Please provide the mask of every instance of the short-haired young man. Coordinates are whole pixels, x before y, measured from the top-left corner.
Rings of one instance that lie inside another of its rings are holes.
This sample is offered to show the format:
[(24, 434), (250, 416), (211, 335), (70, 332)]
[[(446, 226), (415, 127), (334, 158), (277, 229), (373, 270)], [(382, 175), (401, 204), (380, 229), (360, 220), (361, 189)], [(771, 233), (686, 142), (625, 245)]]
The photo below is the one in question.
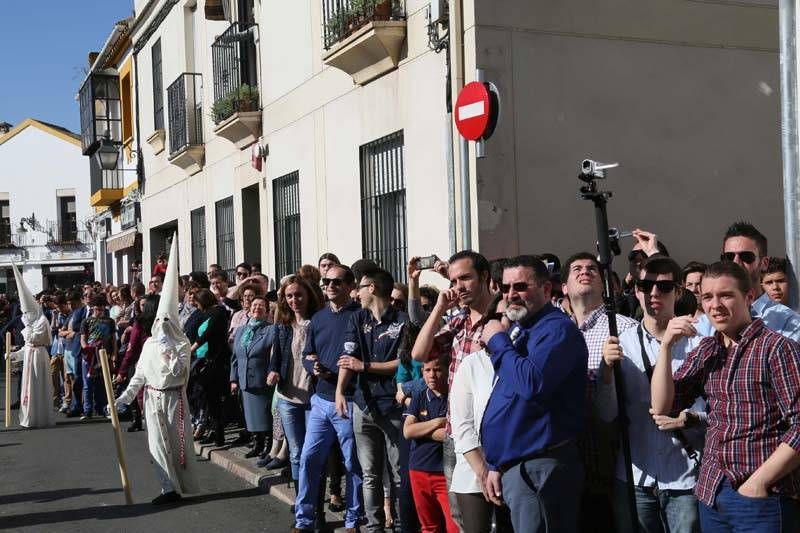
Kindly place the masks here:
[(89, 315), (89, 307), (85, 303), (81, 291), (75, 290), (68, 294), (67, 298), (70, 309), (70, 313), (65, 326), (62, 330), (65, 341), (64, 353), (65, 357), (65, 387), (71, 389), (69, 407), (67, 413), (68, 417), (80, 416), (83, 412), (82, 390), (84, 382), (82, 368), (81, 341), (81, 333), (83, 322)]
[(697, 303), (697, 309), (694, 317), (698, 318), (703, 314), (701, 302), (701, 281), (707, 267), (705, 263), (695, 261), (691, 261), (682, 268), (682, 280), (684, 290), (694, 295)]
[[(613, 424), (599, 419), (596, 415), (598, 398), (597, 374), (603, 358), (603, 347), (609, 336), (609, 324), (603, 301), (603, 282), (596, 256), (588, 252), (580, 252), (573, 255), (561, 266), (562, 291), (569, 299), (571, 318), (583, 336), (588, 350), (587, 383), (587, 417), (586, 430), (579, 440), (579, 444), (583, 458), (585, 479), (584, 490), (581, 500), (581, 529), (586, 529), (591, 525), (598, 530), (614, 530), (611, 514), (604, 512), (611, 503), (610, 498), (614, 484), (614, 469), (617, 443), (616, 428)], [(639, 323), (628, 317), (616, 314), (618, 334), (636, 327)]]
[[(742, 267), (747, 272), (750, 286), (753, 292), (753, 299), (750, 310), (753, 317), (762, 319), (766, 327), (796, 341), (800, 340), (800, 316), (790, 308), (772, 300), (762, 289), (760, 282), (761, 272), (768, 264), (767, 238), (751, 224), (747, 222), (739, 221), (731, 225), (727, 230), (723, 240), (723, 247), (720, 259), (734, 262)], [(700, 335), (709, 336), (714, 334), (714, 327), (709, 317), (703, 316), (699, 320), (695, 327)]]
[(94, 408), (98, 414), (102, 415), (107, 400), (102, 384), (103, 377), (100, 373), (99, 349), (105, 349), (110, 362), (116, 359), (118, 347), (116, 336), (116, 322), (107, 316), (106, 309), (107, 302), (104, 296), (96, 295), (91, 303), (91, 316), (84, 321), (81, 328), (82, 370), (82, 376), (84, 380), (83, 391), (83, 410), (84, 414), (81, 420), (91, 419)]
[(501, 289), (507, 305), (503, 321), (491, 320), (484, 326), (482, 340), (489, 350), (497, 378), (481, 423), (481, 441), (490, 470), (483, 483), (485, 495), (496, 505), (509, 505), (514, 531), (554, 531), (570, 533), (578, 531), (580, 498), (583, 481), (583, 472), (577, 440), (584, 430), (586, 383), (588, 352), (582, 335), (568, 317), (550, 303), (551, 289), (549, 273), (540, 258), (533, 256), (519, 256), (508, 261), (504, 267)]
[(338, 361), (339, 373), (335, 398), (337, 414), (341, 417), (350, 417), (346, 391), (350, 380), (356, 378), (355, 406), (352, 410), (353, 425), (358, 459), (362, 470), (364, 509), (367, 521), (367, 532), (383, 531), (385, 523), (383, 486), (381, 482), (385, 461), (391, 479), (392, 497), (395, 501), (395, 508), (399, 510), (400, 476), (399, 445), (402, 429), (401, 407), (397, 404), (394, 378), (398, 365), (398, 352), (408, 320), (407, 314), (391, 306), (389, 300), (394, 284), (392, 275), (383, 269), (373, 269), (364, 272), (357, 287), (362, 309), (353, 314), (345, 332), (344, 353)]
[(762, 289), (769, 298), (774, 301), (782, 304), (788, 306), (790, 298), (789, 290), (788, 261), (784, 258), (770, 257), (766, 268), (762, 271), (761, 284)]
[(672, 350), (681, 338), (696, 335), (692, 317), (673, 317), (665, 331), (651, 383), (653, 416), (674, 416), (694, 403), (695, 398), (705, 393), (709, 405), (704, 457), (695, 491), (699, 504), (700, 525), (703, 532), (738, 531), (795, 531), (800, 519), (800, 470), (800, 347), (798, 343), (766, 327), (762, 319), (751, 317), (751, 304), (754, 294), (749, 273), (732, 261), (722, 261), (709, 266), (702, 281), (702, 305), (716, 332), (712, 336), (704, 337), (673, 376)]
[[(619, 363), (624, 380), (626, 409), (630, 424), (629, 432), (636, 503), (640, 529), (646, 532), (668, 531), (675, 532), (699, 531), (697, 503), (692, 493), (697, 481), (697, 451), (702, 445), (703, 428), (700, 422), (705, 420), (705, 402), (699, 397), (690, 409), (684, 410), (676, 417), (659, 417), (656, 424), (650, 414), (650, 378), (660, 350), (661, 340), (671, 319), (680, 293), (681, 269), (675, 261), (662, 255), (655, 255), (648, 258), (641, 267), (634, 290), (644, 314), (642, 324), (607, 340), (603, 350), (602, 378), (599, 382), (600, 393), (606, 401), (599, 402), (609, 420), (618, 416), (612, 366)], [(628, 512), (626, 467), (622, 453), (618, 449), (613, 504), (617, 532), (632, 532)], [(700, 340), (694, 338), (681, 340), (672, 347), (672, 370), (676, 371)]]
[(334, 443), (338, 441), (346, 469), (345, 516), (345, 531), (351, 533), (357, 529), (362, 507), (361, 500), (361, 471), (356, 455), (352, 418), (352, 397), (354, 390), (352, 386), (344, 389), (344, 395), (347, 406), (346, 417), (337, 413), (335, 401), (339, 369), (338, 362), (344, 343), (344, 335), (351, 318), (361, 307), (349, 297), (355, 283), (353, 273), (347, 266), (333, 265), (328, 270), (322, 282), (327, 298), (326, 305), (312, 316), (307, 333), (303, 364), (307, 371), (316, 377), (316, 385), (306, 426), (306, 434), (301, 454), (295, 506), (295, 531), (301, 532), (310, 530), (325, 518), (316, 516), (320, 490), (325, 488), (320, 482), (325, 470), (325, 465)]
[[(412, 350), (412, 358), (423, 362), (430, 357), (437, 357), (440, 352), (445, 351), (450, 352), (450, 363), (448, 371), (448, 387), (450, 387), (461, 362), (467, 355), (481, 350), (480, 341), (484, 325), (482, 318), (486, 312), (493, 297), (489, 290), (490, 276), (490, 265), (484, 256), (471, 250), (463, 250), (451, 256), (448, 262), (447, 273), (451, 283), (451, 289), (440, 291), (436, 303), (418, 335)], [(444, 443), (444, 473), (450, 486), (457, 459), (452, 434), (452, 429), (449, 422), (446, 427), (447, 438)], [(455, 493), (450, 492), (449, 496), (450, 506), (454, 521), (462, 528), (462, 522)], [(451, 315), (442, 327), (442, 321), (451, 308), (458, 308), (457, 312)]]

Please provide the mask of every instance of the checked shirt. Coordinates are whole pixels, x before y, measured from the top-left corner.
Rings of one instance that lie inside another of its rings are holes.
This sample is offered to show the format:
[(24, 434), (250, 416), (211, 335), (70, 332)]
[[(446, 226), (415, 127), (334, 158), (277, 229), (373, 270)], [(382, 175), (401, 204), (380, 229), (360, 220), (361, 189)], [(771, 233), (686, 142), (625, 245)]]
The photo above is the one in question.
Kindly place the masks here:
[[(783, 441), (800, 454), (800, 344), (768, 329), (760, 319), (756, 319), (742, 332), (740, 342), (726, 349), (719, 333), (703, 339), (674, 375), (675, 387), (674, 414), (690, 406), (698, 396), (707, 395), (709, 410), (706, 443), (699, 478), (695, 490), (697, 498), (707, 506), (713, 506), (716, 491), (726, 477), (736, 490), (758, 468), (763, 464)], [(796, 470), (770, 487), (772, 492), (795, 498), (800, 497), (800, 471)]]

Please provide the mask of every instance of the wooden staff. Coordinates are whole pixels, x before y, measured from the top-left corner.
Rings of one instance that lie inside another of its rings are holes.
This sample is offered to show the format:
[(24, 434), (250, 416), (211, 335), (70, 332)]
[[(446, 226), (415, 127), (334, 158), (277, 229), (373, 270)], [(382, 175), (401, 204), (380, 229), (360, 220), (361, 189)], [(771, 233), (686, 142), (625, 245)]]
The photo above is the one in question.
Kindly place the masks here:
[(106, 395), (108, 402), (108, 409), (110, 413), (115, 436), (116, 447), (121, 480), (127, 504), (133, 504), (133, 500), (128, 477), (124, 454), (122, 435), (117, 411), (114, 402), (114, 396), (110, 369), (106, 351), (105, 349), (98, 350), (101, 363)]
[(11, 421), (11, 362), (10, 358), (11, 346), (11, 332), (7, 331), (5, 337), (5, 355), (6, 359), (5, 364), (5, 428), (10, 427)]

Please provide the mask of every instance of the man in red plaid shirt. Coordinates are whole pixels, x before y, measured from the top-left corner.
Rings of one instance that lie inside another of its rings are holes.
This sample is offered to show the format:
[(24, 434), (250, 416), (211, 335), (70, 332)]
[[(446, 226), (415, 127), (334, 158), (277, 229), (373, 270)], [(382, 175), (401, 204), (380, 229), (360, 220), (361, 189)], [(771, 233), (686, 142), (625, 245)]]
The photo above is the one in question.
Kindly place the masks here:
[(701, 284), (702, 305), (716, 332), (713, 336), (705, 337), (673, 376), (671, 370), (671, 348), (680, 337), (697, 335), (693, 318), (686, 316), (672, 319), (663, 338), (651, 385), (653, 415), (676, 414), (690, 405), (700, 395), (707, 395), (709, 411), (705, 450), (695, 493), (699, 501), (701, 528), (703, 532), (758, 532), (797, 531), (800, 526), (800, 386), (800, 344), (766, 328), (762, 319), (751, 319), (750, 308), (754, 293), (747, 270), (730, 261), (722, 261), (708, 267)]

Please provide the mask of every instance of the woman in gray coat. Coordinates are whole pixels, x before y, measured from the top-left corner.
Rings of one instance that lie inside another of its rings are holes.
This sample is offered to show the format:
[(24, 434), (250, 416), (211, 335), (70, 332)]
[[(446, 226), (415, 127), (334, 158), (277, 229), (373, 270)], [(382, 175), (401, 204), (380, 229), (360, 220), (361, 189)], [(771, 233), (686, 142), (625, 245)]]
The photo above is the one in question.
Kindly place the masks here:
[(247, 430), (255, 436), (255, 446), (244, 455), (249, 458), (261, 454), (265, 447), (272, 445), (266, 443), (267, 437), (271, 442), (273, 422), (271, 406), (274, 387), (267, 386), (267, 379), (270, 351), (274, 337), (273, 327), (267, 322), (268, 303), (264, 297), (256, 296), (252, 301), (250, 307), (250, 317), (246, 324), (239, 328), (234, 336), (233, 351), (231, 359), (230, 385), (232, 394), (241, 388)]

